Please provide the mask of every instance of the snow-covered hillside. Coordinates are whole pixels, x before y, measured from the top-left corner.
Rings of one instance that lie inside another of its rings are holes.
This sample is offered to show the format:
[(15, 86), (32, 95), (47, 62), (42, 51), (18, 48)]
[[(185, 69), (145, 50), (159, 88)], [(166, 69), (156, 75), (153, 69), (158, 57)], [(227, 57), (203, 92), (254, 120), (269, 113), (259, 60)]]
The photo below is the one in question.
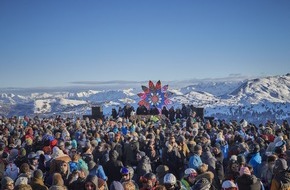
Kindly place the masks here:
[[(218, 119), (239, 119), (244, 118), (258, 122), (267, 119), (275, 120), (290, 119), (290, 74), (280, 76), (276, 76), (245, 80), (243, 77), (239, 80), (235, 79), (192, 81), (185, 81), (184, 84), (180, 81), (172, 83), (173, 88), (169, 82), (169, 97), (172, 102), (168, 107), (174, 106), (176, 108), (181, 106), (181, 104), (191, 104), (197, 107), (205, 107), (205, 116), (212, 116)], [(142, 91), (141, 86), (146, 84), (141, 84), (138, 89), (136, 85), (130, 88), (128, 84), (120, 84), (118, 88), (112, 89), (108, 87), (104, 88), (71, 88), (66, 90), (54, 89), (42, 89), (38, 91), (37, 89), (13, 89), (13, 93), (9, 92), (4, 89), (0, 89), (0, 115), (9, 116), (16, 115), (41, 115), (64, 114), (73, 114), (77, 115), (86, 114), (90, 114), (90, 108), (94, 105), (102, 105), (105, 114), (109, 114), (112, 108), (129, 104), (133, 105), (136, 109), (140, 98), (136, 95)]]
[(232, 93), (230, 94), (233, 98), (239, 100), (237, 101), (242, 102), (245, 104), (256, 104), (264, 101), (267, 102), (276, 102), (283, 103), (290, 102), (290, 75), (283, 75), (285, 76), (270, 77), (262, 78), (258, 79), (250, 80), (242, 84), (241, 87), (236, 90)]

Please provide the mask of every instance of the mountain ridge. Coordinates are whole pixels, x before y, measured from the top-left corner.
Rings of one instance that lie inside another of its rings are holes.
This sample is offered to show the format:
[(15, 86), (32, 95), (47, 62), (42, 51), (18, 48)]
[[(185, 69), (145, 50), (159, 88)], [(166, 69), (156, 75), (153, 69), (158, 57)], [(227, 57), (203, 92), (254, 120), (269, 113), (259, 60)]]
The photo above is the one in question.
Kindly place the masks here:
[[(212, 116), (216, 118), (237, 119), (245, 117), (249, 120), (253, 120), (262, 121), (263, 119), (278, 120), (289, 119), (290, 107), (290, 73), (285, 75), (271, 76), (247, 79), (243, 78), (230, 80), (220, 80), (214, 81), (206, 80), (198, 82), (188, 80), (183, 83), (179, 81), (172, 82), (173, 89), (169, 82), (169, 89), (170, 99), (173, 103), (167, 107), (173, 106), (176, 108), (181, 106), (181, 104), (191, 104), (197, 107), (205, 107), (205, 116)], [(90, 114), (91, 106), (96, 105), (102, 105), (104, 114), (109, 115), (113, 107), (123, 106), (128, 103), (132, 104), (136, 109), (140, 98), (136, 95), (142, 91), (141, 86), (136, 86), (136, 82), (130, 88), (128, 84), (120, 85), (118, 89), (86, 88), (66, 90), (48, 88), (48, 90), (42, 89), (41, 92), (26, 90), (22, 89), (18, 91), (14, 88), (14, 93), (1, 89), (0, 98), (0, 115), (7, 116), (20, 115), (40, 115), (45, 116), (57, 114), (80, 115)]]

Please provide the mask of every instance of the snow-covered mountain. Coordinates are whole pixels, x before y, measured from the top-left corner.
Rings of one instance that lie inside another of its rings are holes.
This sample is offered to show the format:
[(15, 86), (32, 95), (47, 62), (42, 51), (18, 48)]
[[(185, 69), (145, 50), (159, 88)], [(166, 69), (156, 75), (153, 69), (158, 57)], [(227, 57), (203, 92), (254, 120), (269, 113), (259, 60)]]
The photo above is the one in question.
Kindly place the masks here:
[[(266, 77), (253, 79), (238, 78), (228, 78), (216, 80), (194, 80), (180, 81), (162, 82), (169, 85), (169, 92), (172, 105), (168, 105), (168, 107), (174, 106), (176, 108), (181, 106), (181, 104), (191, 104), (197, 107), (205, 107), (205, 116), (212, 116), (218, 119), (225, 119), (230, 120), (234, 119), (239, 120), (243, 118), (256, 123), (266, 121), (267, 119), (274, 120), (290, 119), (290, 74), (286, 75)], [(58, 88), (56, 89), (0, 89), (0, 115), (9, 116), (17, 115), (21, 116), (26, 115), (39, 115), (43, 116), (57, 114), (61, 114), (71, 116), (89, 114), (93, 105), (102, 105), (104, 114), (109, 115), (113, 107), (123, 106), (129, 103), (136, 108), (140, 98), (136, 95), (142, 91), (141, 85), (147, 86), (147, 84), (135, 82), (137, 83), (132, 83), (132, 87), (127, 87), (131, 85), (126, 83), (124, 85), (120, 84), (117, 88), (101, 87), (78, 87), (63, 89)]]

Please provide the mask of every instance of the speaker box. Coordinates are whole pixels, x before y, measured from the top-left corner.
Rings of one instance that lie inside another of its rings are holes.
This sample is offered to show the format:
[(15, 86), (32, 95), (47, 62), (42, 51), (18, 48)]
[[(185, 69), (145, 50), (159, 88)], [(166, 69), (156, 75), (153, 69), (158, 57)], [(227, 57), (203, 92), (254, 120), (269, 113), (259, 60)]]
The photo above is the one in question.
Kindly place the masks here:
[(197, 117), (201, 118), (203, 121), (204, 117), (204, 108), (195, 108), (196, 116)]
[(92, 119), (92, 115), (83, 115), (83, 120), (85, 120), (87, 118)]
[(96, 118), (94, 119), (98, 118), (102, 118), (103, 116), (103, 111), (101, 107), (102, 106), (94, 106), (96, 107), (92, 107), (92, 118)]

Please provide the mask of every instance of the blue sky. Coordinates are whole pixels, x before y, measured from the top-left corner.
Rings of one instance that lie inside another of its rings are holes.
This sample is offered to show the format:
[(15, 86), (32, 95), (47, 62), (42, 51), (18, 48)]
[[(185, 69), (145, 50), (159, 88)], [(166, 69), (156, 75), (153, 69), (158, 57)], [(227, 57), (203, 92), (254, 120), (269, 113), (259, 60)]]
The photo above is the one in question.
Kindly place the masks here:
[(179, 0), (88, 0), (84, 1), (76, 0), (42, 1), (36, 0), (22, 1), (0, 0), (0, 87), (48, 87), (73, 85), (73, 82), (122, 80), (131, 81), (201, 79), (226, 77), (230, 75), (252, 76), (281, 75), (290, 71), (290, 1), (286, 0), (277, 1), (261, 0), (231, 0), (225, 1)]

